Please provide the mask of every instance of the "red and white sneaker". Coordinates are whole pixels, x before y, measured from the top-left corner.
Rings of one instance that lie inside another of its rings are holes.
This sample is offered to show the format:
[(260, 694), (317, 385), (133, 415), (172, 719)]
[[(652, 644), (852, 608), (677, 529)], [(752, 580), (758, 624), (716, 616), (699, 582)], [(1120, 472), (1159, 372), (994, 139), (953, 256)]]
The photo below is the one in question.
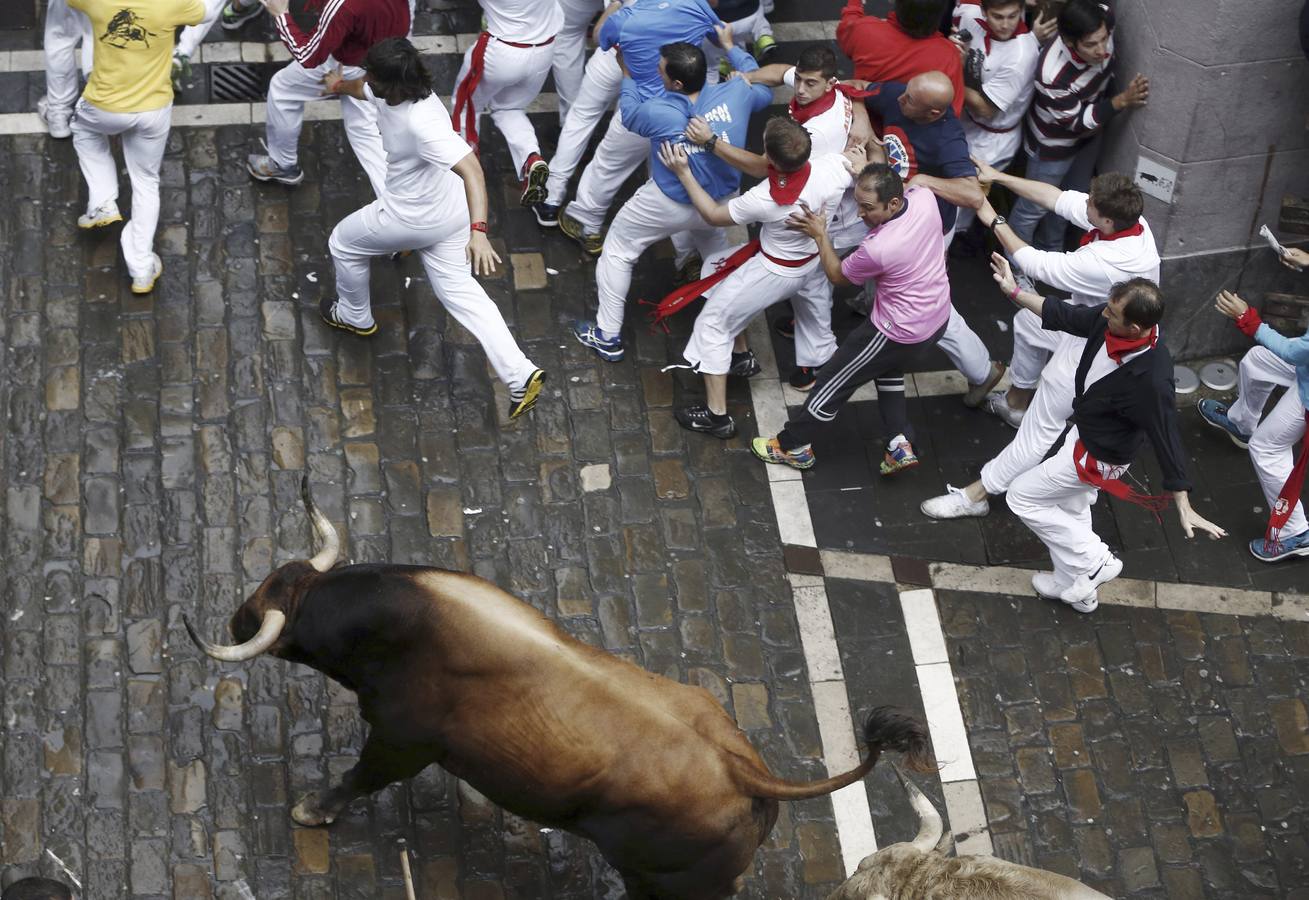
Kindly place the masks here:
[(549, 176), (549, 166), (539, 153), (533, 153), (526, 159), (521, 173), (522, 179), (522, 193), (520, 197), (520, 205), (530, 207), (547, 199), (546, 183)]

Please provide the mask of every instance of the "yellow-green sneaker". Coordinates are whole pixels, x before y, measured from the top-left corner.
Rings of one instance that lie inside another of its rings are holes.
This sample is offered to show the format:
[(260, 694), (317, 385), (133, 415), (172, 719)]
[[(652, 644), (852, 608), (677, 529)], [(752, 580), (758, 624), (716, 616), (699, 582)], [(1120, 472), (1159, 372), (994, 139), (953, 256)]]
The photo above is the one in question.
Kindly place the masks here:
[(564, 234), (579, 243), (583, 251), (590, 256), (599, 257), (603, 249), (604, 237), (603, 233), (595, 234), (587, 233), (583, 224), (564, 211), (559, 214), (559, 228)]
[(535, 369), (522, 388), (511, 393), (509, 411), (509, 418), (514, 419), (528, 412), (535, 406), (547, 377), (547, 373), (541, 369)]

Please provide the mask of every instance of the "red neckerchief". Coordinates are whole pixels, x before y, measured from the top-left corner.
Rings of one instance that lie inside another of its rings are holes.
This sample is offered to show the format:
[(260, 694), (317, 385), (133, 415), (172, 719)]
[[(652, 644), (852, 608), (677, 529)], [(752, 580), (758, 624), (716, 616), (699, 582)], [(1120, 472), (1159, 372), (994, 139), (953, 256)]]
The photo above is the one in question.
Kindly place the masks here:
[[(1288, 479), (1285, 482), (1273, 507), (1265, 537), (1264, 547), (1266, 552), (1276, 553), (1281, 551), (1280, 533), (1301, 498), (1306, 475), (1309, 470), (1309, 441), (1306, 441)], [(1306, 426), (1309, 427), (1309, 412), (1306, 412)]]
[(975, 18), (975, 22), (981, 27), (985, 34), (984, 40), (985, 52), (989, 57), (991, 50), (992, 39), (1003, 42), (1014, 38), (1029, 31), (1028, 27), (1025, 21), (1020, 20), (1019, 24), (1013, 34), (1009, 38), (1003, 39), (996, 37), (985, 18)]
[(811, 173), (811, 165), (807, 160), (799, 170), (787, 173), (781, 172), (771, 165), (768, 166), (768, 179), (770, 196), (778, 205), (785, 206), (795, 203), (804, 187)]
[(826, 92), (819, 98), (804, 105), (800, 104), (797, 97), (793, 96), (788, 107), (789, 114), (797, 123), (802, 124), (815, 117), (827, 111), (833, 106), (838, 93), (843, 94), (853, 100), (863, 99), (876, 93), (878, 91), (862, 90), (838, 82), (832, 89)]
[(1137, 339), (1121, 338), (1106, 329), (1105, 336), (1105, 348), (1108, 356), (1121, 366), (1123, 357), (1137, 350), (1147, 347), (1154, 347), (1157, 341), (1157, 327), (1152, 327), (1147, 334)]
[(1102, 234), (1099, 229), (1092, 229), (1083, 234), (1079, 242), (1079, 246), (1084, 246), (1100, 240), (1111, 241), (1126, 237), (1141, 235), (1144, 231), (1144, 225), (1139, 221), (1129, 228), (1106, 235)]

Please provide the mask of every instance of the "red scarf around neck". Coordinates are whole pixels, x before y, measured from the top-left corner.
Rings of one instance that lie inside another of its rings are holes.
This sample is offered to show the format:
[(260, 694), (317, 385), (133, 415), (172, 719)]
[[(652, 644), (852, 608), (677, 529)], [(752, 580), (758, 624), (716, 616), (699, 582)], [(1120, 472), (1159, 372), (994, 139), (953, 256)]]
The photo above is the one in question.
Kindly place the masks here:
[(989, 55), (991, 51), (992, 40), (1004, 42), (1014, 38), (1029, 31), (1028, 27), (1025, 21), (1020, 20), (1018, 27), (1010, 37), (1005, 39), (998, 38), (991, 29), (988, 22), (985, 18), (974, 18), (975, 22), (979, 25), (984, 32), (985, 53)]
[(1107, 330), (1105, 334), (1105, 346), (1108, 356), (1121, 366), (1124, 357), (1138, 350), (1148, 347), (1153, 348), (1157, 341), (1158, 327), (1152, 327), (1148, 333), (1138, 339), (1132, 339), (1120, 337)]
[(807, 160), (802, 167), (797, 171), (786, 173), (780, 171), (771, 165), (768, 166), (768, 178), (770, 198), (779, 205), (784, 206), (795, 203), (807, 182), (811, 172), (811, 165)]
[(1122, 238), (1140, 235), (1144, 233), (1144, 225), (1139, 221), (1129, 228), (1106, 235), (1102, 234), (1099, 229), (1094, 228), (1084, 233), (1079, 242), (1079, 246), (1085, 246), (1100, 240), (1110, 241)]
[(853, 100), (859, 100), (877, 93), (877, 91), (857, 89), (838, 82), (831, 90), (827, 91), (820, 97), (808, 104), (801, 105), (797, 97), (793, 96), (788, 106), (788, 111), (791, 117), (798, 123), (803, 124), (809, 120), (831, 109), (835, 102), (838, 93), (843, 94)]

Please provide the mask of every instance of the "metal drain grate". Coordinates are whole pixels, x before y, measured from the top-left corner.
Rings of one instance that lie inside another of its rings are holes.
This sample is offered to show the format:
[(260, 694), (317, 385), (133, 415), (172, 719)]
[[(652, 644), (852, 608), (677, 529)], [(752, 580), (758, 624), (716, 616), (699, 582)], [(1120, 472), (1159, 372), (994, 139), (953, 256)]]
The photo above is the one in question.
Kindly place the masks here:
[(248, 102), (264, 100), (271, 75), (267, 66), (254, 64), (227, 64), (210, 66), (210, 102)]

